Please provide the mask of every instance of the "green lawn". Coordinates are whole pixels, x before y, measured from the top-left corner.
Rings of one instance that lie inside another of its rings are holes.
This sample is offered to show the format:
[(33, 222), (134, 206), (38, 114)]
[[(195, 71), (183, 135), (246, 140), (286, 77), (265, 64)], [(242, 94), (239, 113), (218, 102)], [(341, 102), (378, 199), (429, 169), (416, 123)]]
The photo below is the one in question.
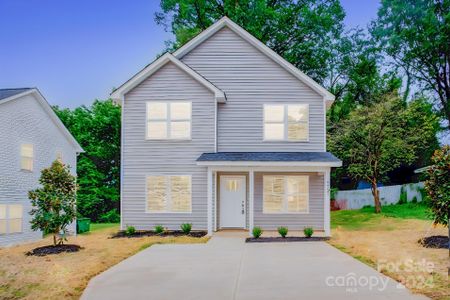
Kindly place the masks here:
[(119, 228), (120, 223), (91, 223), (90, 226), (90, 232), (108, 228), (117, 227), (118, 230)]
[(377, 228), (382, 225), (386, 225), (387, 230), (395, 228), (389, 228), (389, 223), (382, 224), (385, 219), (387, 218), (416, 219), (427, 220), (431, 219), (428, 214), (428, 207), (422, 203), (408, 203), (406, 204), (400, 204), (383, 206), (381, 214), (374, 214), (374, 207), (367, 207), (357, 210), (344, 210), (331, 212), (331, 227), (334, 228), (340, 226), (344, 228), (352, 230)]

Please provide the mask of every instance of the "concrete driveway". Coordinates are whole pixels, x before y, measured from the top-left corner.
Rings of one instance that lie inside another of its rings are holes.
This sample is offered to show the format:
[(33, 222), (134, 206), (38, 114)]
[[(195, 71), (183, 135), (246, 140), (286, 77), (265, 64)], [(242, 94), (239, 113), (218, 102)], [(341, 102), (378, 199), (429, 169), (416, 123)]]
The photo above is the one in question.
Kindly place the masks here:
[(242, 238), (214, 237), (206, 244), (182, 245), (155, 245), (127, 259), (91, 280), (81, 299), (150, 299), (154, 300), (169, 299), (197, 300), (202, 299), (336, 299), (427, 299), (422, 296), (413, 295), (394, 281), (331, 246), (324, 242), (311, 242), (246, 244)]

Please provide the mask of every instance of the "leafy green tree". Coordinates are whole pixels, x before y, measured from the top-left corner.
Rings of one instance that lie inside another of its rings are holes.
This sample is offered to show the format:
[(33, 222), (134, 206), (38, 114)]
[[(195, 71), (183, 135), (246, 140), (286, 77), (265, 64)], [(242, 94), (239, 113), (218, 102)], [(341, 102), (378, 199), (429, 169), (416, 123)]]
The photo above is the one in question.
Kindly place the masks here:
[(411, 163), (415, 158), (415, 145), (411, 143), (404, 125), (405, 121), (403, 117), (406, 112), (405, 105), (397, 95), (393, 94), (389, 94), (380, 97), (377, 102), (367, 106), (359, 106), (349, 114), (348, 118), (343, 120), (335, 132), (329, 139), (329, 148), (344, 161), (351, 176), (357, 180), (363, 179), (370, 183), (374, 200), (376, 214), (381, 212), (381, 204), (377, 185), (380, 180), (383, 180), (388, 172), (398, 167), (403, 163)]
[(76, 214), (76, 178), (70, 172), (69, 167), (65, 165), (58, 160), (54, 160), (50, 168), (43, 169), (39, 181), (41, 187), (28, 192), (33, 207), (29, 214), (34, 217), (30, 222), (33, 230), (42, 230), (43, 232), (53, 234), (53, 239), (54, 245), (63, 244), (67, 230), (67, 226), (75, 220)]
[(90, 218), (97, 222), (118, 222), (120, 206), (120, 144), (121, 108), (110, 100), (103, 101), (95, 100), (91, 107), (82, 106), (72, 110), (55, 107), (54, 110), (85, 151), (78, 156), (77, 170), (79, 189), (78, 193), (77, 208), (79, 215)]
[(450, 130), (450, 42), (450, 1), (446, 0), (383, 0), (378, 13), (378, 18), (372, 25), (371, 32), (381, 48), (390, 56), (395, 64), (402, 69), (407, 77), (407, 92), (412, 80), (416, 82), (436, 96), (437, 102), (441, 108), (442, 115), (448, 119), (448, 126)]
[[(428, 178), (425, 182), (425, 188), (430, 199), (430, 204), (431, 210), (434, 216), (434, 223), (437, 224), (449, 225), (450, 201), (450, 145), (446, 145), (439, 150), (436, 150), (432, 158), (432, 165), (427, 170), (427, 174)], [(449, 228), (449, 238), (450, 236), (450, 226)]]

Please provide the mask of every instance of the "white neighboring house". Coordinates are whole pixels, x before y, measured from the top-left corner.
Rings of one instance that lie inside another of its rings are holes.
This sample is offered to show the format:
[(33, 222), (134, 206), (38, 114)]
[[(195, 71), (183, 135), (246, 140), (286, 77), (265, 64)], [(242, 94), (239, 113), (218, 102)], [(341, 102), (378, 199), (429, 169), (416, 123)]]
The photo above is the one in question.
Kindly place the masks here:
[[(78, 153), (84, 151), (59, 119), (37, 88), (19, 88), (17, 89), (0, 89), (0, 247), (9, 246), (42, 238), (42, 232), (31, 230), (29, 210), (31, 210), (31, 203), (28, 197), (28, 191), (38, 187), (38, 180), (41, 174), (41, 170), (50, 166), (53, 161), (58, 158), (71, 167), (71, 172), (76, 176), (76, 158)], [(69, 231), (75, 231), (75, 222)]]

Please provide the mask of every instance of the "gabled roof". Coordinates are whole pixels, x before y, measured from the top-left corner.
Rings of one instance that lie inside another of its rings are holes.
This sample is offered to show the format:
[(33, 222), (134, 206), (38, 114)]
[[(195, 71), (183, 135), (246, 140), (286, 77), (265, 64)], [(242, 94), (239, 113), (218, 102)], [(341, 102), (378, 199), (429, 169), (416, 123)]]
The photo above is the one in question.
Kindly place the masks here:
[(319, 166), (340, 167), (343, 163), (332, 154), (328, 152), (218, 152), (214, 153), (203, 153), (197, 160), (198, 165), (252, 165), (252, 161), (254, 165), (264, 165), (268, 163), (279, 163), (291, 166), (299, 165), (306, 166), (310, 165), (313, 166)]
[(203, 42), (220, 30), (225, 27), (230, 29), (242, 38), (273, 60), (290, 73), (315, 91), (319, 94), (322, 95), (327, 104), (327, 108), (331, 105), (335, 98), (335, 96), (311, 78), (298, 69), (260, 41), (227, 17), (224, 17), (219, 20), (173, 53), (174, 56), (180, 59)]
[[(73, 136), (67, 129), (46, 100), (37, 88), (19, 88), (17, 89), (0, 89), (0, 105), (23, 97), (29, 95), (33, 95), (41, 105), (45, 111), (60, 130), (63, 134), (74, 147), (77, 153), (85, 152)], [(4, 97), (1, 96), (4, 95)]]
[(165, 65), (170, 62), (174, 64), (179, 68), (208, 89), (214, 93), (215, 97), (218, 102), (225, 102), (226, 98), (225, 93), (192, 69), (188, 66), (169, 53), (166, 53), (147, 66), (118, 88), (111, 93), (111, 97), (116, 100), (121, 100), (124, 94), (125, 94), (131, 90), (151, 75), (157, 71)]

